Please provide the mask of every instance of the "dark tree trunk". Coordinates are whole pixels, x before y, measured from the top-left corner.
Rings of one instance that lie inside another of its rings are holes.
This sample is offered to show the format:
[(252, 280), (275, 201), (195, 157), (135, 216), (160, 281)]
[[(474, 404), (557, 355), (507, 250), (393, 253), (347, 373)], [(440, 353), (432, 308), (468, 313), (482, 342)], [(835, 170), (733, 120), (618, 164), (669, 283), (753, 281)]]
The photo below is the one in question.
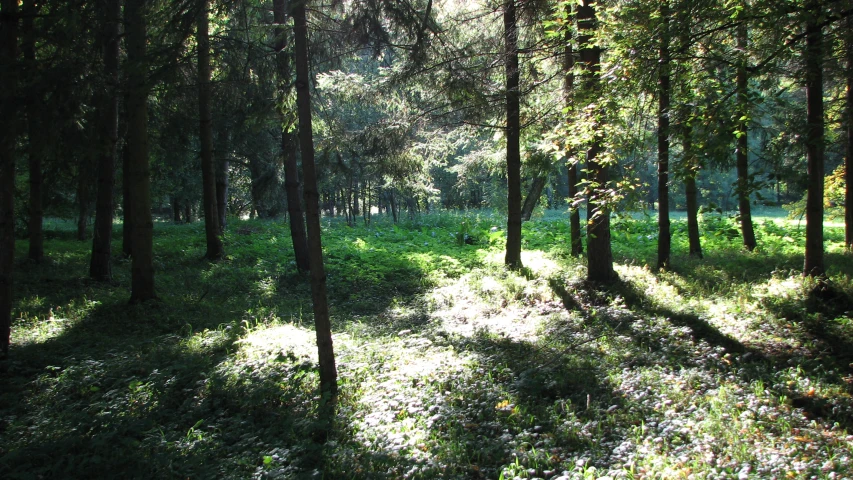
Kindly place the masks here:
[(181, 210), (180, 203), (177, 197), (172, 196), (171, 199), (173, 214), (173, 220), (176, 224), (181, 222)]
[(669, 212), (669, 157), (670, 135), (670, 96), (671, 92), (670, 79), (670, 54), (669, 17), (670, 13), (668, 0), (663, 0), (660, 5), (662, 28), (660, 43), (659, 60), (658, 95), (659, 96), (657, 141), (658, 145), (658, 252), (657, 268), (665, 270), (670, 269), (671, 247), (671, 234)]
[(756, 246), (756, 242), (751, 215), (749, 171), (748, 156), (748, 135), (750, 110), (749, 106), (748, 91), (747, 49), (748, 33), (746, 25), (742, 23), (737, 29), (737, 46), (740, 51), (736, 73), (736, 82), (738, 111), (737, 115), (740, 120), (738, 127), (736, 155), (737, 175), (737, 190), (740, 220), (744, 246), (751, 252)]
[[(607, 197), (608, 165), (600, 160), (599, 156), (603, 151), (603, 142), (600, 131), (596, 133), (587, 153), (588, 176), (591, 182), (588, 210), (588, 243), (587, 247), (588, 263), (588, 280), (594, 282), (612, 282), (618, 278), (613, 267), (613, 258), (611, 246), (610, 217), (610, 208)], [(578, 22), (580, 53), (580, 59), (584, 64), (584, 88), (586, 94), (595, 97), (600, 96), (600, 48), (592, 43), (592, 36), (597, 26), (596, 15), (594, 5), (596, 0), (584, 0), (578, 11)]]
[(92, 253), (89, 273), (90, 277), (97, 280), (106, 281), (111, 279), (111, 247), (114, 207), (113, 200), (115, 177), (115, 161), (118, 136), (118, 121), (119, 43), (120, 0), (105, 0), (102, 4), (104, 11), (102, 38), (101, 37), (106, 86), (99, 99), (99, 120), (100, 150), (98, 160), (98, 183)]
[(807, 136), (806, 141), (808, 172), (808, 183), (806, 213), (806, 239), (804, 269), (804, 276), (821, 277), (825, 276), (823, 230), (824, 213), (823, 209), (824, 189), (824, 125), (823, 102), (823, 36), (820, 24), (821, 5), (817, 0), (811, 0), (807, 3), (806, 48), (805, 67), (807, 106)]
[(183, 203), (184, 207), (184, 211), (185, 223), (189, 224), (193, 222), (192, 210), (192, 206), (191, 202), (187, 201)]
[[(572, 256), (577, 257), (583, 253), (583, 247), (580, 221), (579, 200), (579, 182), (576, 153), (572, 147), (567, 155), (568, 159), (567, 171), (568, 183), (568, 193), (570, 208), (570, 228), (571, 250)], [(563, 92), (565, 107), (569, 109), (568, 116), (570, 122), (574, 115), (574, 69), (575, 61), (570, 28), (566, 28), (563, 64), (564, 78)]]
[(88, 239), (87, 232), (87, 226), (89, 214), (89, 196), (90, 180), (89, 175), (92, 170), (90, 164), (92, 159), (87, 155), (83, 155), (80, 160), (80, 165), (78, 169), (77, 188), (76, 197), (78, 210), (76, 238), (80, 241), (85, 241)]
[(323, 259), (319, 207), (319, 198), (312, 131), (308, 39), (306, 10), (304, 1), (296, 1), (292, 12), (294, 20), (297, 106), (299, 130), (305, 186), (304, 190), (311, 271), (310, 275), (315, 325), (318, 349), (320, 381), (321, 389), (333, 398), (337, 396), (337, 377), (326, 289), (326, 277)]
[(519, 84), (520, 80), (518, 42), (518, 32), (516, 14), (516, 0), (507, 0), (504, 5), (504, 26), (506, 82), (506, 138), (507, 148), (506, 152), (508, 197), (507, 202), (507, 235), (505, 261), (506, 266), (513, 270), (522, 268), (521, 255), (521, 169), (520, 146), (520, 97)]
[(310, 270), (309, 256), (304, 214), (300, 197), (300, 186), (296, 154), (296, 139), (292, 132), (293, 122), (291, 112), (285, 111), (290, 107), (285, 101), (291, 91), (291, 83), (292, 79), (289, 53), (286, 49), (287, 31), (284, 27), (286, 21), (285, 8), (285, 0), (274, 0), (273, 7), (276, 41), (275, 47), (276, 57), (276, 67), (278, 76), (279, 88), (283, 95), (280, 101), (280, 118), (282, 123), (281, 146), (285, 167), (285, 189), (290, 220), (289, 225), (297, 269), (303, 273)]
[[(45, 110), (41, 89), (28, 95), (26, 103), (27, 115), (29, 171), (29, 215), (28, 224), (29, 244), (28, 259), (39, 264), (44, 258), (43, 219), (43, 203), (42, 186), (43, 182), (42, 159), (45, 152), (44, 145), (48, 139), (44, 136), (44, 127), (42, 123), (42, 114)], [(26, 67), (32, 79), (38, 78), (39, 73), (36, 68), (34, 19), (36, 12), (36, 6), (34, 0), (28, 0), (24, 6), (23, 22), (21, 31), (22, 37), (22, 49)]]
[(150, 167), (148, 157), (147, 105), (148, 89), (148, 64), (146, 56), (146, 20), (147, 0), (127, 0), (125, 9), (128, 92), (127, 115), (128, 115), (127, 152), (128, 156), (129, 200), (132, 206), (131, 275), (131, 294), (130, 303), (139, 303), (156, 298), (154, 287), (153, 248), (153, 221), (151, 213), (150, 178)]
[(540, 198), (547, 180), (547, 176), (541, 175), (534, 178), (527, 196), (521, 210), (521, 217), (522, 221), (529, 221), (532, 215), (532, 213)]
[[(133, 224), (132, 221), (132, 203), (130, 190), (132, 181), (129, 161), (131, 156), (128, 143), (130, 135), (129, 132), (125, 135), (125, 142), (122, 149), (122, 252), (125, 257), (131, 257), (132, 253)], [(128, 105), (130, 97), (126, 93), (125, 98), (125, 105)], [(129, 116), (127, 110), (124, 116)]]
[(17, 106), (17, 65), (18, 21), (17, 0), (0, 0), (0, 68), (4, 73), (0, 77), (0, 358), (7, 358), (9, 349), (11, 332), (14, 249), (14, 211), (15, 165), (16, 123), (18, 115)]
[(853, 17), (848, 16), (846, 20), (847, 32), (845, 40), (846, 56), (846, 128), (847, 134), (845, 168), (845, 179), (846, 183), (845, 194), (845, 244), (848, 249), (853, 249)]
[(390, 207), (390, 212), (392, 215), (393, 221), (395, 224), (398, 223), (398, 212), (397, 208), (396, 201), (393, 189), (388, 191), (388, 195)]
[(692, 145), (692, 132), (691, 127), (687, 126), (682, 129), (683, 134), (682, 143), (684, 153), (685, 175), (684, 179), (687, 213), (689, 252), (691, 256), (702, 258), (701, 240), (699, 231), (698, 216), (698, 190), (696, 180), (698, 172), (698, 167)]
[(219, 143), (216, 155), (218, 160), (216, 163), (216, 184), (217, 212), (219, 216), (220, 235), (224, 233), (227, 225), (227, 213), (228, 203), (227, 205), (229, 183), (228, 174), (229, 167), (228, 152), (229, 148), (228, 133), (224, 133), (220, 132), (218, 135)]
[(211, 75), (208, 7), (208, 0), (203, 0), (200, 14), (197, 21), (199, 107), (200, 131), (199, 135), (201, 151), (202, 189), (202, 209), (204, 217), (206, 242), (206, 259), (214, 261), (223, 257), (223, 246), (220, 235), (219, 217), (217, 209), (216, 186), (216, 176), (214, 160), (213, 135), (211, 108)]

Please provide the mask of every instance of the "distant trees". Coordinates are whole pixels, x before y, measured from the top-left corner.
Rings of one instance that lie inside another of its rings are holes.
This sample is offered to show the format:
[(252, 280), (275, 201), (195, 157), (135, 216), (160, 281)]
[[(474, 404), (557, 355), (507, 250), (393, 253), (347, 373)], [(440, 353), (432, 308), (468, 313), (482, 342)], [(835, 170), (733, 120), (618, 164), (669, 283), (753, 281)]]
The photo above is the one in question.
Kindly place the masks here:
[(4, 72), (0, 79), (0, 357), (5, 358), (8, 354), (10, 343), (13, 300), (13, 272), (15, 241), (14, 229), (15, 156), (15, 147), (18, 125), (17, 89), (18, 85), (17, 71), (18, 39), (18, 0), (0, 0), (0, 71)]

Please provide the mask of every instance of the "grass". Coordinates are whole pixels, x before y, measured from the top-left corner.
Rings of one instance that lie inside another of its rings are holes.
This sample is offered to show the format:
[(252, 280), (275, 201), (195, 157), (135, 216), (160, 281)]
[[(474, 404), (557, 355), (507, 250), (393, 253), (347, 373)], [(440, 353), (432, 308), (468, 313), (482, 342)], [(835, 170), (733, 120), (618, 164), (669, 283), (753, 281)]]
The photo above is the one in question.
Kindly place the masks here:
[[(569, 256), (567, 218), (552, 211), (524, 226), (523, 272), (504, 270), (502, 220), (487, 214), (436, 213), (397, 225), (378, 217), (371, 226), (348, 227), (335, 219), (325, 219), (324, 242), (341, 393), (328, 441), (313, 442), (326, 427), (320, 417), (310, 297), (307, 281), (296, 273), (287, 226), (277, 222), (234, 221), (225, 237), (227, 258), (216, 264), (205, 262), (202, 225), (155, 225), (158, 302), (128, 307), (129, 261), (116, 258), (114, 282), (105, 284), (86, 279), (89, 244), (72, 240), (73, 225), (56, 220), (47, 225), (46, 263), (18, 263), (12, 353), (0, 372), (0, 478), (10, 478), (841, 478), (853, 476), (853, 357), (853, 281), (853, 257), (842, 250), (843, 229), (827, 226), (827, 263), (832, 289), (816, 296), (812, 285), (800, 277), (804, 236), (798, 225), (771, 212), (755, 219), (759, 249), (742, 251), (730, 217), (707, 215), (702, 222), (705, 259), (688, 258), (684, 220), (674, 221), (673, 272), (655, 272), (655, 219), (641, 216), (614, 219), (614, 253), (621, 282), (604, 287), (584, 283), (585, 261)], [(18, 258), (24, 258), (26, 242), (18, 242)]]

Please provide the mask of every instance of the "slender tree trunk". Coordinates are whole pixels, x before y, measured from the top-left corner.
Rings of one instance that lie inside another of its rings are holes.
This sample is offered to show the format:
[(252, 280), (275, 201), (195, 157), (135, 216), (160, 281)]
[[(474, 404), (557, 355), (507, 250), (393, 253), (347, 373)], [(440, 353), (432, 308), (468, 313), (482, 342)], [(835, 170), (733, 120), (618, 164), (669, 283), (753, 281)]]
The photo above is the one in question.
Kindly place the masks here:
[(187, 200), (183, 205), (184, 205), (184, 211), (185, 223), (189, 224), (193, 222), (192, 209), (192, 204), (191, 202)]
[(748, 32), (745, 24), (741, 24), (737, 29), (737, 46), (740, 51), (736, 72), (738, 115), (740, 119), (738, 126), (736, 158), (738, 180), (737, 181), (737, 190), (740, 220), (744, 246), (751, 252), (756, 246), (756, 242), (751, 215), (748, 152), (748, 136), (750, 108), (749, 109), (748, 89), (747, 52)]
[(171, 201), (173, 213), (173, 221), (177, 224), (181, 223), (181, 210), (179, 201), (176, 196), (171, 197)]
[[(41, 90), (29, 95), (26, 102), (28, 138), (29, 176), (29, 217), (28, 222), (29, 244), (28, 259), (38, 264), (43, 260), (44, 254), (43, 223), (43, 201), (42, 186), (43, 182), (42, 159), (45, 152), (44, 144), (46, 143), (42, 121), (44, 108)], [(22, 36), (22, 50), (26, 66), (32, 79), (38, 78), (38, 73), (35, 52), (35, 41), (34, 20), (36, 12), (36, 6), (34, 0), (28, 0), (23, 7), (24, 14), (21, 32)]]
[(530, 189), (521, 209), (521, 217), (522, 221), (529, 221), (532, 215), (532, 213), (538, 202), (544, 189), (547, 179), (547, 175), (540, 175), (535, 177), (531, 185)]
[(687, 126), (683, 128), (683, 135), (682, 144), (685, 158), (684, 162), (686, 171), (684, 179), (686, 201), (687, 207), (687, 214), (689, 249), (689, 254), (699, 258), (703, 257), (701, 246), (701, 241), (698, 220), (698, 191), (696, 179), (698, 172), (698, 167), (692, 145), (692, 132), (691, 127)]
[(132, 206), (131, 275), (131, 294), (130, 303), (139, 303), (156, 298), (154, 287), (153, 249), (153, 221), (151, 213), (150, 178), (150, 169), (148, 157), (147, 105), (148, 91), (148, 64), (146, 56), (146, 20), (147, 0), (127, 0), (125, 10), (128, 81), (128, 132), (127, 136), (128, 148), (129, 201)]
[(216, 186), (216, 176), (214, 160), (213, 134), (211, 108), (211, 77), (208, 9), (209, 5), (208, 0), (204, 0), (197, 22), (198, 61), (200, 138), (201, 154), (202, 186), (202, 207), (205, 225), (206, 245), (206, 259), (215, 261), (223, 257), (223, 246), (220, 235), (219, 217), (217, 209)]
[[(125, 142), (122, 149), (122, 252), (125, 257), (131, 257), (132, 253), (133, 223), (132, 203), (130, 190), (132, 181), (129, 161), (131, 157), (128, 143), (130, 135), (129, 132), (125, 136)], [(125, 105), (127, 105), (130, 97), (126, 93), (125, 98)], [(129, 112), (125, 111), (127, 117)]]
[[(583, 247), (580, 220), (580, 212), (578, 207), (579, 181), (576, 153), (573, 147), (567, 155), (568, 159), (567, 171), (568, 183), (568, 192), (570, 208), (570, 228), (571, 250), (572, 256), (577, 257), (583, 253)], [(563, 64), (564, 76), (563, 94), (565, 106), (568, 110), (569, 122), (574, 116), (574, 68), (575, 62), (571, 34), (571, 28), (566, 28)]]
[(520, 80), (518, 42), (518, 32), (516, 14), (516, 0), (506, 0), (504, 7), (504, 28), (506, 75), (506, 139), (507, 185), (508, 189), (507, 232), (505, 263), (510, 269), (518, 269), (522, 268), (521, 255), (521, 199), (520, 116), (520, 97), (519, 84)]
[(14, 224), (15, 156), (17, 110), (17, 83), (18, 69), (16, 65), (18, 36), (18, 0), (0, 0), (0, 68), (4, 73), (0, 77), (0, 358), (7, 358), (11, 339), (11, 321), (12, 317), (14, 249), (15, 245)]
[(659, 96), (657, 141), (658, 145), (658, 198), (659, 202), (658, 215), (658, 259), (657, 268), (665, 270), (670, 269), (671, 247), (671, 234), (669, 212), (669, 157), (670, 135), (670, 96), (671, 92), (670, 69), (669, 0), (663, 0), (660, 5), (660, 11), (662, 26), (662, 30), (660, 42), (659, 61), (658, 96)]
[(216, 180), (217, 212), (219, 216), (219, 220), (220, 234), (224, 234), (227, 224), (228, 193), (229, 183), (228, 178), (229, 162), (228, 158), (229, 142), (228, 133), (220, 132), (218, 135), (219, 143), (216, 155), (217, 159)]
[(297, 105), (300, 141), (305, 184), (304, 195), (306, 207), (309, 249), (311, 270), (310, 274), (315, 326), (318, 347), (320, 382), (321, 389), (333, 398), (337, 396), (337, 377), (326, 290), (326, 277), (322, 252), (321, 229), (319, 210), (319, 196), (315, 166), (315, 156), (312, 130), (308, 41), (306, 10), (304, 1), (298, 1), (293, 4), (292, 12), (294, 20)]
[(807, 137), (806, 141), (808, 172), (808, 183), (806, 213), (806, 240), (804, 270), (804, 276), (821, 277), (825, 276), (824, 257), (823, 226), (824, 216), (823, 206), (824, 190), (824, 125), (823, 102), (823, 36), (820, 24), (821, 5), (817, 0), (807, 1), (806, 49), (805, 67), (807, 106)]
[[(588, 273), (587, 280), (594, 282), (612, 282), (618, 278), (613, 267), (613, 258), (611, 246), (610, 217), (610, 207), (607, 202), (608, 165), (600, 160), (600, 155), (603, 151), (602, 133), (597, 131), (587, 153), (588, 176), (591, 182), (588, 211)], [(580, 53), (580, 59), (584, 64), (585, 90), (592, 102), (600, 95), (600, 47), (592, 43), (592, 35), (597, 27), (595, 8), (596, 0), (584, 0), (578, 11), (578, 22)]]
[(287, 45), (287, 32), (284, 26), (286, 21), (285, 0), (274, 0), (273, 7), (276, 40), (275, 47), (279, 89), (284, 96), (280, 100), (280, 116), (282, 124), (281, 141), (281, 147), (285, 165), (285, 189), (290, 220), (289, 225), (296, 263), (298, 271), (303, 273), (310, 270), (309, 255), (304, 214), (300, 197), (300, 188), (299, 175), (296, 156), (296, 139), (291, 131), (294, 126), (293, 113), (286, 110), (290, 107), (286, 101), (291, 91), (291, 67)]
[(95, 225), (93, 231), (93, 243), (89, 274), (91, 278), (104, 281), (111, 279), (111, 247), (114, 207), (113, 200), (115, 177), (115, 161), (118, 136), (118, 121), (119, 43), (120, 0), (104, 0), (102, 4), (104, 11), (103, 28), (101, 41), (104, 60), (104, 74), (106, 81), (105, 91), (100, 95), (98, 116), (100, 121), (99, 132), (101, 141), (98, 162), (98, 185), (96, 205)]
[(845, 168), (845, 178), (846, 182), (845, 195), (845, 244), (848, 249), (853, 250), (853, 16), (848, 16), (846, 20), (847, 32), (845, 40), (846, 56), (846, 126), (847, 134)]

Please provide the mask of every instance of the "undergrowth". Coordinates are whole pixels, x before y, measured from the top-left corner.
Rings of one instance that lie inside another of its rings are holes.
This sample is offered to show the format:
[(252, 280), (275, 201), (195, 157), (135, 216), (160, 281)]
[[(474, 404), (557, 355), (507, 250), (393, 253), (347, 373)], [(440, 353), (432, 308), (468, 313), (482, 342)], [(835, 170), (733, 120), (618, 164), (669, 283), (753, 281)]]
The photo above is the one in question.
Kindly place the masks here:
[[(796, 223), (768, 218), (755, 220), (759, 248), (749, 253), (741, 248), (734, 218), (709, 214), (702, 220), (704, 259), (688, 257), (684, 220), (673, 222), (673, 270), (654, 272), (657, 230), (654, 218), (637, 216), (613, 219), (613, 246), (620, 282), (604, 287), (584, 283), (585, 262), (570, 255), (567, 217), (551, 214), (524, 225), (524, 269), (514, 273), (503, 268), (504, 221), (488, 214), (442, 212), (396, 224), (376, 216), (371, 226), (349, 227), (335, 219), (324, 219), (325, 257), (341, 390), (332, 427), (321, 421), (308, 280), (296, 272), (287, 225), (271, 221), (233, 221), (225, 238), (227, 258), (215, 264), (204, 261), (203, 225), (155, 224), (155, 263), (159, 301), (129, 307), (129, 261), (116, 257), (111, 284), (86, 279), (89, 244), (72, 241), (74, 225), (53, 220), (46, 231), (48, 259), (42, 264), (17, 263), (13, 346), (0, 374), (0, 478), (790, 478), (843, 478), (853, 476), (853, 402), (851, 398), (853, 335), (853, 257), (843, 251), (841, 228), (826, 228), (829, 288), (821, 290), (800, 277), (804, 236)], [(322, 443), (317, 431), (332, 430)], [(27, 244), (16, 245), (21, 259)]]

